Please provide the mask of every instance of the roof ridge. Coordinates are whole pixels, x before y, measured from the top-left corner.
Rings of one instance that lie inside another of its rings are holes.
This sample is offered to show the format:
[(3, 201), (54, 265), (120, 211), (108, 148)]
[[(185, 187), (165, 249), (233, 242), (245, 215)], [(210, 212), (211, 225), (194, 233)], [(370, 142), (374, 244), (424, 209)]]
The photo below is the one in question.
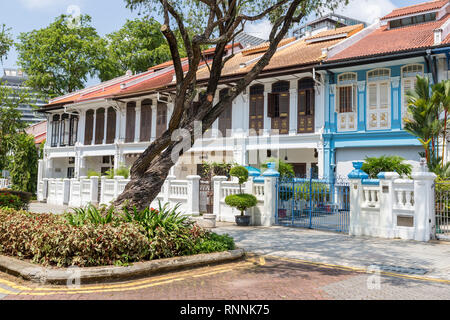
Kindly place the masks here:
[(446, 0), (431, 0), (433, 1), (429, 1), (416, 4), (402, 7), (397, 8), (393, 10), (392, 11), (391, 13), (395, 11), (409, 8), (413, 8), (414, 7), (426, 5), (434, 2), (442, 2)]

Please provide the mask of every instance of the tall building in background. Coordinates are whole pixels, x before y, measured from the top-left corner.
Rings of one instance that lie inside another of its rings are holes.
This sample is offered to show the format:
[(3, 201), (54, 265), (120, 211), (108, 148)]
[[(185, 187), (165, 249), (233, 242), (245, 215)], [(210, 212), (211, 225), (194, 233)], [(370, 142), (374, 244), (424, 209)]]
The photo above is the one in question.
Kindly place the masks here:
[[(33, 105), (39, 108), (46, 104), (46, 102), (42, 100), (38, 99), (37, 94), (31, 93), (29, 102), (25, 104), (21, 104), (18, 109), (22, 112), (22, 116), (21, 120), (28, 123), (33, 124), (41, 122), (46, 120), (43, 115), (36, 112), (32, 105)], [(26, 90), (24, 83), (27, 79), (26, 75), (19, 69), (5, 68), (4, 71), (3, 77), (0, 78), (0, 84), (14, 89), (15, 90)]]
[(303, 25), (293, 31), (293, 35), (298, 39), (305, 37), (313, 36), (321, 32), (347, 26), (357, 25), (362, 24), (366, 27), (368, 23), (362, 21), (336, 14), (331, 13)]

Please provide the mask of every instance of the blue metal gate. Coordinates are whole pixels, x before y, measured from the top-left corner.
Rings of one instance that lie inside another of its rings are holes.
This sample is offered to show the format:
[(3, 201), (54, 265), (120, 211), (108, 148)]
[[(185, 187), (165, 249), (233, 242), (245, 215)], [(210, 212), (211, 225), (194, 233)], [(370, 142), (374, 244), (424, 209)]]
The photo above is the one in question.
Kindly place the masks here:
[(331, 181), (327, 179), (311, 179), (292, 178), (288, 179), (278, 179), (277, 186), (278, 193), (276, 211), (276, 224), (286, 226), (301, 227), (315, 229), (322, 229), (348, 233), (349, 228), (350, 210), (350, 191), (348, 182), (342, 181)]

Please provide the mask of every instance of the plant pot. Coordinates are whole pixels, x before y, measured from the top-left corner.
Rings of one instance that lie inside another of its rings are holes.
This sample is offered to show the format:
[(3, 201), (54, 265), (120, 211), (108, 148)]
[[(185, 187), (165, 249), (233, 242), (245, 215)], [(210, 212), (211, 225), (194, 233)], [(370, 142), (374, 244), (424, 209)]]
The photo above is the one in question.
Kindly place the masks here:
[(204, 214), (203, 217), (204, 227), (207, 228), (215, 228), (216, 226), (216, 215), (214, 214)]
[(236, 215), (235, 218), (236, 224), (239, 226), (249, 226), (250, 224), (250, 222), (251, 216), (243, 215), (245, 216), (240, 215)]

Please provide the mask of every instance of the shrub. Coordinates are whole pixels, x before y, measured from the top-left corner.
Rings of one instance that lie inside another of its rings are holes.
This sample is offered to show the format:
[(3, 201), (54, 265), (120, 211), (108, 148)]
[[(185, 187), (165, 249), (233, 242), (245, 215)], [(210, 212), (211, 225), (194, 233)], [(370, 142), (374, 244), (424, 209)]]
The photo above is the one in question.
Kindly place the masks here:
[(76, 226), (82, 226), (89, 223), (96, 225), (103, 225), (111, 223), (115, 221), (115, 219), (117, 223), (119, 221), (116, 219), (114, 207), (107, 208), (105, 205), (98, 208), (89, 203), (86, 207), (82, 208), (74, 208), (74, 213), (66, 213), (64, 216), (69, 224)]
[(32, 197), (32, 194), (28, 192), (18, 191), (7, 189), (1, 189), (0, 192), (0, 194), (4, 194), (13, 195), (19, 197), (20, 199), (21, 204), (20, 205), (17, 209), (24, 209), (24, 210), (28, 209), (28, 207)]
[(225, 198), (225, 203), (230, 206), (236, 208), (240, 211), (242, 216), (244, 215), (244, 211), (249, 208), (256, 206), (257, 202), (257, 200), (255, 196), (250, 194), (233, 194), (235, 195), (230, 195)]
[(106, 171), (106, 176), (108, 179), (112, 179), (116, 176), (122, 176), (126, 179), (128, 179), (130, 172), (129, 168), (122, 166), (121, 167), (115, 170), (113, 169)]
[(23, 204), (21, 198), (15, 195), (8, 193), (0, 193), (0, 208), (11, 208), (16, 209), (18, 210), (22, 208)]
[(234, 166), (230, 171), (230, 175), (239, 179), (239, 184), (241, 185), (247, 181), (248, 179), (249, 174), (247, 169), (245, 167), (241, 166)]
[(140, 261), (149, 256), (149, 242), (142, 229), (138, 225), (127, 223), (122, 223), (117, 227), (110, 224), (100, 225), (88, 224), (78, 227), (67, 224), (63, 217), (49, 214), (32, 214), (22, 211), (13, 212), (9, 209), (0, 211), (0, 253), (23, 258), (44, 265), (56, 265), (62, 267), (75, 265), (80, 267), (110, 265)]
[(194, 252), (198, 254), (201, 253), (205, 253), (220, 252), (230, 250), (235, 250), (235, 244), (233, 238), (226, 234), (224, 235), (219, 235), (215, 233), (207, 233), (205, 237), (199, 239), (194, 247)]
[(370, 178), (375, 179), (380, 172), (397, 172), (401, 176), (410, 176), (412, 171), (412, 165), (408, 164), (402, 162), (406, 159), (398, 156), (383, 156), (379, 157), (367, 157), (361, 169), (368, 174)]
[(94, 170), (89, 169), (87, 173), (87, 177), (89, 178), (94, 177), (101, 177), (101, 173), (97, 172)]

